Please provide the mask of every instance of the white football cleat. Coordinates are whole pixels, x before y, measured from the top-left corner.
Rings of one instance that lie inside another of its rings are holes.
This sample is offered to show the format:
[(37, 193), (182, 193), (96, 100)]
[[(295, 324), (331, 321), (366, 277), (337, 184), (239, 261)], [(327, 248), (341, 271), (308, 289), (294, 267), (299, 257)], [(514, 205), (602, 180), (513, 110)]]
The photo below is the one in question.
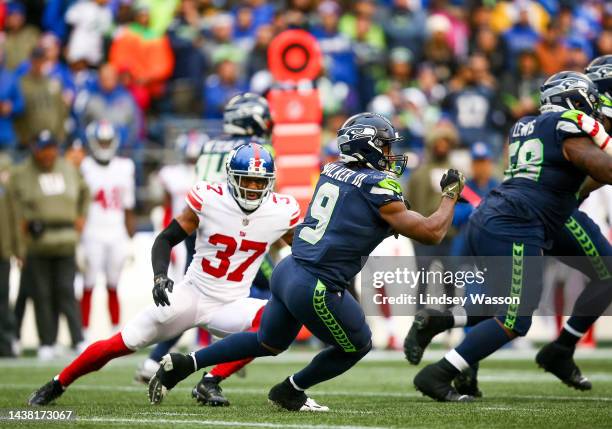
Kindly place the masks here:
[(138, 368), (134, 377), (135, 381), (144, 384), (148, 384), (151, 379), (156, 373), (160, 366), (160, 364), (153, 359), (147, 358)]
[(321, 405), (320, 405), (313, 399), (309, 397), (308, 397), (305, 403), (300, 409), (299, 411), (301, 412), (305, 411), (306, 412), (327, 412), (329, 411), (329, 407)]

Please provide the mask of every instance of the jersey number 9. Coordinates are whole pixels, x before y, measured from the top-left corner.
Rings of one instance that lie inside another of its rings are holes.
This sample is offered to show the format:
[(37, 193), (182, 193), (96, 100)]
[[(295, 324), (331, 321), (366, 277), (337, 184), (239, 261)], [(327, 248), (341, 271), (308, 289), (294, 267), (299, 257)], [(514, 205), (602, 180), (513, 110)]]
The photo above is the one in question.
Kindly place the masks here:
[(323, 236), (327, 227), (339, 196), (340, 189), (337, 185), (327, 182), (320, 186), (312, 201), (309, 216), (317, 220), (317, 224), (314, 228), (310, 227), (305, 227), (300, 231), (299, 238), (313, 245), (317, 243)]

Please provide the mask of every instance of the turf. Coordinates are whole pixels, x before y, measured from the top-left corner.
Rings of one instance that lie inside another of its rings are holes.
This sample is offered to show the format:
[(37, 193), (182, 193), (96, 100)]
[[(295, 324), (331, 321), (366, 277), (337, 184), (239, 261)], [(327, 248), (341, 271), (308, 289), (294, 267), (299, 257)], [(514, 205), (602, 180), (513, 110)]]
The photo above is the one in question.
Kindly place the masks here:
[[(485, 361), (481, 368), (481, 387), (486, 396), (477, 402), (468, 404), (440, 404), (423, 397), (414, 390), (411, 381), (417, 369), (404, 362), (400, 354), (360, 363), (346, 374), (309, 391), (312, 397), (331, 408), (332, 412), (314, 414), (279, 411), (268, 404), (266, 397), (269, 388), (302, 366), (306, 362), (304, 354), (288, 354), (290, 359), (278, 360), (266, 359), (249, 365), (246, 379), (233, 378), (224, 382), (225, 392), (232, 403), (231, 407), (215, 408), (197, 406), (190, 396), (190, 390), (197, 380), (196, 374), (175, 388), (160, 406), (152, 406), (147, 403), (145, 387), (131, 382), (135, 367), (141, 356), (122, 359), (76, 382), (51, 409), (73, 409), (77, 415), (76, 421), (69, 423), (22, 423), (14, 427), (139, 427), (173, 429), (188, 427), (269, 427), (276, 428), (339, 427), (468, 428), (523, 428), (527, 427), (602, 428), (612, 426), (612, 358), (581, 360), (582, 371), (590, 376), (595, 386), (592, 392), (580, 392), (567, 388), (550, 375), (538, 370), (532, 360), (501, 360)], [(23, 408), (27, 397), (34, 389), (51, 378), (59, 369), (59, 365), (41, 365), (33, 360), (0, 361), (0, 409)]]

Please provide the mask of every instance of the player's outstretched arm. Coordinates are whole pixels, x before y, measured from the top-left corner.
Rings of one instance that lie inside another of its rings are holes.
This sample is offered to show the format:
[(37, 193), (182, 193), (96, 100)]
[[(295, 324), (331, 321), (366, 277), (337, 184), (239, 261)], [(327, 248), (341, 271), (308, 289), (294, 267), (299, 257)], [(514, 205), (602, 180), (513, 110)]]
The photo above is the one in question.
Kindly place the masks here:
[(190, 235), (195, 232), (199, 224), (199, 219), (196, 213), (190, 208), (186, 207), (181, 214), (174, 219), (157, 237), (152, 248), (152, 263), (154, 275), (153, 299), (156, 305), (170, 305), (166, 290), (172, 292), (173, 286), (173, 281), (167, 277), (167, 273), (170, 261), (172, 247), (181, 242)]
[(605, 184), (612, 184), (612, 157), (593, 144), (590, 138), (584, 137), (577, 137), (564, 140), (563, 147), (563, 151), (565, 158), (581, 169), (596, 181)]
[(452, 222), (454, 212), (454, 208), (463, 187), (464, 179), (463, 175), (455, 170), (450, 169), (444, 176), (440, 184), (443, 191), (442, 200), (438, 209), (431, 216), (426, 217), (414, 211), (408, 210), (403, 202), (397, 201), (385, 205), (380, 208), (380, 213), (384, 220), (392, 227), (395, 232), (425, 244), (439, 244), (446, 234)]

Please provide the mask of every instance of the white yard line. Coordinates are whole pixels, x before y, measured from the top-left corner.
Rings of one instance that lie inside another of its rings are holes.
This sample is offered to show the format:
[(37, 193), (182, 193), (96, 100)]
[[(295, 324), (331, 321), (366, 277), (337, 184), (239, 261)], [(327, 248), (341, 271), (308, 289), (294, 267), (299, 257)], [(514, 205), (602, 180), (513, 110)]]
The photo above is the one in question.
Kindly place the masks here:
[(90, 418), (78, 417), (77, 422), (99, 423), (103, 424), (114, 423), (143, 424), (185, 424), (207, 426), (247, 427), (266, 428), (294, 428), (317, 429), (384, 429), (383, 427), (369, 426), (324, 425), (278, 423), (279, 424), (271, 423), (241, 421), (205, 420), (198, 419), (196, 420), (170, 419), (164, 418), (159, 419), (127, 418), (114, 418), (96, 417)]

